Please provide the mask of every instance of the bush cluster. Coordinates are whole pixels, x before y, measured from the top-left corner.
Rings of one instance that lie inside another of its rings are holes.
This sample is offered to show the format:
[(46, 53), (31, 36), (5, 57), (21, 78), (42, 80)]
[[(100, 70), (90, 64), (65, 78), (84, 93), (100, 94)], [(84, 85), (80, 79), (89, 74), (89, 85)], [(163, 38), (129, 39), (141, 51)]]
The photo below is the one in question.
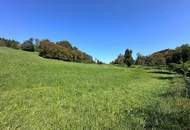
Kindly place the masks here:
[[(96, 63), (93, 61), (93, 57), (84, 52), (83, 52), (76, 47), (73, 47), (70, 42), (66, 41), (61, 41), (54, 43), (48, 40), (41, 40), (30, 38), (30, 39), (23, 42), (22, 44), (14, 40), (4, 39), (5, 38), (0, 38), (0, 46), (8, 47), (16, 49), (21, 49), (25, 51), (29, 51), (32, 52), (36, 51), (39, 52), (39, 55), (45, 58), (57, 59), (59, 60), (76, 62), (91, 63)], [(99, 61), (97, 64), (102, 64), (104, 63)]]
[(115, 60), (111, 62), (111, 64), (126, 65), (129, 67), (134, 63), (134, 61), (132, 55), (132, 50), (128, 49), (126, 49), (124, 55), (122, 54), (119, 55)]
[(168, 65), (168, 69), (172, 71), (176, 71), (175, 72), (184, 76), (190, 77), (190, 64), (189, 63), (185, 63), (181, 64), (172, 63)]
[(16, 49), (20, 49), (20, 43), (14, 40), (7, 39), (1, 38), (0, 39), (0, 46), (4, 47), (8, 47)]
[(67, 41), (62, 41), (55, 43), (51, 42), (48, 40), (42, 40), (44, 41), (40, 41), (39, 48), (39, 55), (45, 58), (57, 59), (59, 60), (68, 61), (77, 62), (90, 63), (94, 63), (93, 58), (89, 55), (81, 51), (75, 47), (71, 47), (73, 46)]
[(35, 48), (32, 37), (31, 39), (27, 40), (21, 45), (21, 49), (25, 51), (27, 51), (34, 52), (35, 50)]
[[(156, 66), (154, 65), (158, 66), (169, 65), (173, 63), (178, 64), (182, 64), (188, 61), (190, 61), (190, 45), (188, 44), (183, 44), (182, 46), (178, 47), (177, 48), (173, 50), (174, 49), (167, 49), (156, 52), (148, 56), (143, 56), (142, 54), (138, 53), (137, 56), (135, 63), (137, 65), (151, 65)], [(116, 61), (120, 61), (122, 60), (119, 60), (123, 58), (121, 54), (120, 57), (119, 55)], [(121, 63), (123, 62), (119, 62), (117, 63)]]

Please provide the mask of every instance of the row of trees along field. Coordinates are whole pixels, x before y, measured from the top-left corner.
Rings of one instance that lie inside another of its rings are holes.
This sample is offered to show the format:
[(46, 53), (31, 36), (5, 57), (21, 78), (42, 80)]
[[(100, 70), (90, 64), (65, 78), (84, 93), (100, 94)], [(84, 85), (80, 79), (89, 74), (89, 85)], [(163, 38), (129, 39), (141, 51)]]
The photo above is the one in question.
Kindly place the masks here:
[(89, 63), (96, 63), (93, 61), (93, 57), (84, 52), (83, 52), (76, 47), (73, 47), (70, 42), (66, 41), (59, 41), (55, 43), (48, 40), (41, 40), (30, 38), (30, 39), (23, 42), (22, 44), (18, 42), (18, 41), (1, 38), (0, 39), (0, 46), (11, 47), (9, 48), (20, 49), (21, 49), (25, 51), (35, 52), (33, 51), (39, 52), (39, 56), (46, 58), (56, 59), (66, 61), (78, 62)]
[[(73, 47), (71, 43), (67, 41), (61, 41), (55, 42), (55, 43), (48, 40), (40, 40), (31, 38), (25, 41), (21, 44), (20, 42), (13, 40), (2, 38), (0, 38), (0, 46), (4, 46), (16, 49), (21, 49), (25, 51), (38, 52), (41, 57), (55, 59), (66, 61), (76, 62), (91, 63), (103, 64), (104, 63), (96, 59), (94, 62), (93, 57), (84, 52), (83, 52), (76, 47)], [(160, 51), (154, 53), (148, 56), (145, 56), (139, 53), (138, 52), (136, 60), (133, 59), (132, 54), (132, 50), (128, 49), (127, 48), (124, 54), (120, 54), (111, 64), (124, 65), (130, 66), (134, 64), (137, 65), (161, 66), (165, 66), (172, 70), (173, 70), (184, 75), (190, 75), (190, 46), (189, 44), (185, 44), (175, 49), (167, 49)]]
[(190, 45), (188, 44), (184, 44), (174, 49), (167, 49), (160, 51), (154, 53), (148, 56), (145, 56), (139, 53), (138, 52), (136, 60), (133, 60), (132, 55), (132, 50), (128, 49), (127, 49), (124, 54), (125, 55), (121, 54), (110, 64), (126, 65), (131, 66), (132, 64), (139, 65), (159, 66), (163, 66), (166, 67), (171, 70), (176, 71), (176, 72), (190, 77)]

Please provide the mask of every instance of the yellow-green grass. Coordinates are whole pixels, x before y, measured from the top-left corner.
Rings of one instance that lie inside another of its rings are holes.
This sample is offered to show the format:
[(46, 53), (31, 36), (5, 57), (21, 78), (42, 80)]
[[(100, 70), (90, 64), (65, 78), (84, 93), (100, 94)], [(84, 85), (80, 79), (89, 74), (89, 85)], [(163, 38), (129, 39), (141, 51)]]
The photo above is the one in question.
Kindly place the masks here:
[(190, 102), (187, 96), (187, 89), (185, 86), (185, 81), (179, 76), (173, 73), (166, 72), (165, 70), (157, 70), (149, 68), (137, 66), (130, 68), (118, 67), (110, 65), (102, 65), (88, 64), (72, 63), (55, 60), (40, 58), (37, 53), (26, 52), (19, 50), (15, 50), (8, 48), (0, 48), (0, 129), (4, 130), (8, 129), (37, 130), (56, 130), (60, 129), (71, 130), (97, 130), (104, 129), (102, 130), (142, 129), (186, 129), (190, 128), (189, 122), (190, 120)]

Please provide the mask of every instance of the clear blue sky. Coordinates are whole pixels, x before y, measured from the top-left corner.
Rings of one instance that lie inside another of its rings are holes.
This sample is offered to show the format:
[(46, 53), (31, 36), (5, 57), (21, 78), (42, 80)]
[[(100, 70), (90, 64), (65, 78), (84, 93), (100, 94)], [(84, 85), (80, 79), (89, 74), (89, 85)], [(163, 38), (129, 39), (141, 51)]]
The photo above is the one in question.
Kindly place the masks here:
[(11, 38), (21, 41), (33, 37), (42, 39), (47, 38), (53, 41), (62, 40), (68, 40), (80, 49), (105, 62), (109, 62), (115, 58), (127, 48), (131, 48), (135, 57), (137, 51), (146, 55), (158, 50), (169, 48), (174, 48), (183, 43), (190, 43), (190, 0), (0, 0), (0, 37)]

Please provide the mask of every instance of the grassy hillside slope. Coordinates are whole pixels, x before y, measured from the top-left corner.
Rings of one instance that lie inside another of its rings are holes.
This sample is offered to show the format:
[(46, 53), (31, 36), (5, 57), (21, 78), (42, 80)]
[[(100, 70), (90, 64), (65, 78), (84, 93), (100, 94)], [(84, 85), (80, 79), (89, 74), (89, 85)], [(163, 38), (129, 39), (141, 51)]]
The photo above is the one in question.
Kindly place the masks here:
[(78, 130), (83, 129), (106, 129), (104, 130), (113, 129), (133, 129), (131, 128), (141, 129), (145, 128), (176, 129), (182, 128), (185, 129), (190, 128), (189, 122), (190, 120), (190, 102), (188, 98), (184, 80), (180, 77), (172, 73), (154, 69), (138, 67), (128, 68), (117, 67), (110, 65), (102, 65), (84, 64), (70, 63), (54, 60), (44, 59), (40, 57), (35, 53), (26, 52), (7, 48), (0, 48), (0, 129), (4, 130), (9, 129), (37, 130), (58, 129), (74, 129)]

